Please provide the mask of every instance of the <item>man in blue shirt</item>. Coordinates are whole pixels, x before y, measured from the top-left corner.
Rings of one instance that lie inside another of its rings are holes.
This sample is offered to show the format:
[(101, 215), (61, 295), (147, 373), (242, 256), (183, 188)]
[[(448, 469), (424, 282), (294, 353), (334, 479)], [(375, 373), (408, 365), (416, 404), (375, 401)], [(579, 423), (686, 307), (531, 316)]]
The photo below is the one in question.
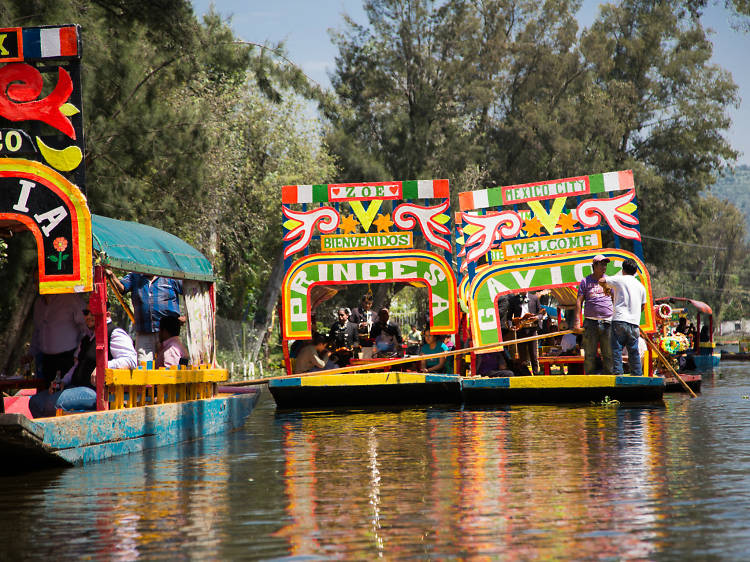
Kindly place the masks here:
[(154, 361), (159, 345), (159, 332), (161, 319), (170, 315), (180, 316), (179, 295), (183, 294), (182, 281), (174, 279), (136, 273), (129, 273), (120, 280), (108, 269), (107, 277), (121, 293), (131, 292), (134, 310), (136, 335), (136, 347), (139, 362)]

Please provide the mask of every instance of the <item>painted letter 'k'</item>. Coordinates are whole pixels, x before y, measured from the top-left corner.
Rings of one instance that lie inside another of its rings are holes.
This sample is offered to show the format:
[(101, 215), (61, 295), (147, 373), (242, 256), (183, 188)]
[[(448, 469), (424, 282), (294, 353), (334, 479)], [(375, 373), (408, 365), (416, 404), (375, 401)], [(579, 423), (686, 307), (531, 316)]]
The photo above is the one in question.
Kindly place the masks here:
[(8, 34), (2, 33), (4, 34), (0, 34), (0, 56), (6, 56), (10, 55), (10, 53), (4, 46), (4, 42), (7, 37)]

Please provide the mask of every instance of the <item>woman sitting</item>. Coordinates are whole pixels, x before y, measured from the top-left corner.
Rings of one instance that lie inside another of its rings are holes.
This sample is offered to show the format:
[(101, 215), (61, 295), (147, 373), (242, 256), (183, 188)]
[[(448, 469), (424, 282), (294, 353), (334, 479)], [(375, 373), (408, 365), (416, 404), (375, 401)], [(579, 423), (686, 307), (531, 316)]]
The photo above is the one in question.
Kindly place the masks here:
[[(442, 353), (448, 351), (448, 347), (443, 342), (443, 337), (432, 334), (428, 326), (423, 332), (424, 343), (421, 348), (421, 355), (430, 355)], [(448, 357), (442, 357), (429, 359), (425, 358), (420, 361), (420, 371), (431, 373), (447, 373), (451, 362), (448, 361)]]

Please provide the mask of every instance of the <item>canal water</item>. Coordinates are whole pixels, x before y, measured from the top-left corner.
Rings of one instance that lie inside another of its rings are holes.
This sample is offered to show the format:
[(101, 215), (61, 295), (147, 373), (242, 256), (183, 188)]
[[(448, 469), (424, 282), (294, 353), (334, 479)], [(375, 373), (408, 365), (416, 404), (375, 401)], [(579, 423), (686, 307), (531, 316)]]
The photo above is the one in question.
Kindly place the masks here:
[(703, 391), (696, 400), (684, 394), (667, 394), (664, 406), (632, 408), (590, 405), (571, 407), (536, 406), (478, 409), (423, 408), (388, 411), (332, 411), (278, 414), (267, 392), (242, 430), (85, 467), (0, 478), (0, 559), (230, 559), (352, 560), (393, 559), (610, 560), (747, 560), (750, 555), (750, 364), (725, 363), (718, 374), (703, 380)]

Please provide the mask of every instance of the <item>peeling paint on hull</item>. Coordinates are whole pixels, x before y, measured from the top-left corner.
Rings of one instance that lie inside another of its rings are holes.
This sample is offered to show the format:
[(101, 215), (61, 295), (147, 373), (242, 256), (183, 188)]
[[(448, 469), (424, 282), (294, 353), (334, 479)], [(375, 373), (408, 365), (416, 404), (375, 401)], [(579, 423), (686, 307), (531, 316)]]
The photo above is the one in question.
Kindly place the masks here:
[(0, 454), (7, 459), (12, 459), (12, 468), (20, 470), (50, 466), (70, 466), (100, 461), (111, 457), (190, 440), (238, 427), (243, 423), (256, 404), (260, 395), (259, 391), (194, 401), (97, 412), (90, 412), (36, 420), (30, 420), (19, 414), (0, 414)]

